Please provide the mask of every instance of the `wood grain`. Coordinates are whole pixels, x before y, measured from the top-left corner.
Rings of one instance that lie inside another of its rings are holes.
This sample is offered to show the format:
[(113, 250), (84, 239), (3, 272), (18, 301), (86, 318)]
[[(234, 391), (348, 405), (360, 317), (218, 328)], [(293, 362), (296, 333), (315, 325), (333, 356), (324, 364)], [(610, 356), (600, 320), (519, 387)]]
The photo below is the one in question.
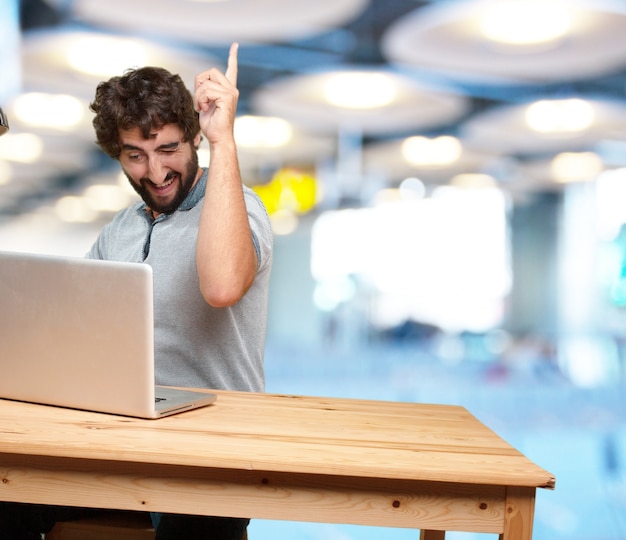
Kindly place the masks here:
[(0, 400), (0, 452), (57, 456), (82, 457), (86, 451), (92, 458), (151, 463), (182, 464), (203, 467), (209, 466), (280, 472), (305, 472), (337, 475), (514, 485), (534, 487), (554, 487), (554, 477), (530, 461), (481, 423), (462, 407), (450, 406), (228, 392), (220, 393), (217, 402), (209, 407), (158, 420), (143, 420)]
[(487, 428), (462, 407), (282, 395), (218, 392), (217, 403), (208, 407), (157, 420), (145, 420), (0, 400), (0, 500), (107, 508), (221, 515), (236, 517), (314, 521), (422, 529), (424, 539), (440, 540), (445, 530), (497, 533), (505, 540), (531, 540), (536, 487), (554, 488), (555, 479)]

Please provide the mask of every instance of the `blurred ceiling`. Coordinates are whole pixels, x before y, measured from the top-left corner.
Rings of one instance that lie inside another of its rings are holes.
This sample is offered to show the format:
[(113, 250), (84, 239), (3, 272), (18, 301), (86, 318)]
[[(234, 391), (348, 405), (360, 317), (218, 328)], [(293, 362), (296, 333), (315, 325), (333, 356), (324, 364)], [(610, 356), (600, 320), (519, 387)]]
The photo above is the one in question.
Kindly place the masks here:
[[(8, 220), (54, 202), (59, 196), (81, 193), (89, 184), (112, 182), (119, 168), (95, 148), (87, 105), (103, 73), (88, 73), (96, 63), (79, 55), (92, 49), (103, 52), (114, 75), (138, 63), (160, 65), (179, 73), (191, 88), (195, 73), (214, 65), (223, 67), (231, 41), (239, 41), (239, 114), (279, 117), (290, 122), (293, 137), (285, 147), (241, 147), (241, 165), (246, 184), (265, 183), (279, 166), (293, 166), (322, 171), (326, 192), (336, 194), (325, 206), (365, 204), (375, 189), (396, 186), (407, 177), (417, 177), (428, 186), (449, 183), (458, 174), (488, 174), (505, 189), (518, 196), (561, 189), (549, 164), (559, 153), (594, 155), (601, 170), (626, 164), (626, 7), (622, 1), (590, 0), (432, 0), (106, 0), (21, 0), (18, 6), (20, 33), (19, 89), (2, 103), (12, 129), (0, 142), (0, 219)], [(60, 129), (58, 125), (34, 126), (20, 120), (19, 107), (36, 108), (19, 99), (34, 91), (77, 97), (83, 112), (72, 128)], [(347, 102), (330, 104), (324, 95), (333, 75), (347, 72), (361, 76), (353, 90), (346, 81), (337, 84), (348, 93)], [(441, 145), (453, 136), (457, 151), (452, 162), (410, 156), (407, 147), (434, 157)], [(41, 142), (41, 155), (34, 161), (19, 163), (15, 149), (34, 146), (33, 140), (15, 137), (36, 134)], [(372, 108), (360, 103), (369, 88), (380, 82), (389, 95)], [(552, 110), (528, 107), (536, 102), (560, 102), (561, 118), (551, 129)], [(540, 7), (540, 14), (525, 19), (519, 4)], [(509, 30), (496, 18), (498, 9), (516, 22)], [(545, 33), (528, 41), (517, 30), (530, 28)], [(539, 124), (531, 123), (531, 112)]]

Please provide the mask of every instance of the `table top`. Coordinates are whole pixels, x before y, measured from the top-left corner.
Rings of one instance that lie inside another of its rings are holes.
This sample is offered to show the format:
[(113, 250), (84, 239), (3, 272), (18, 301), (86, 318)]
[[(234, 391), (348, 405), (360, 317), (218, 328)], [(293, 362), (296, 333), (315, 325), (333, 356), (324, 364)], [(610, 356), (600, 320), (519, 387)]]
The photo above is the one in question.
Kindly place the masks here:
[(423, 404), (320, 397), (217, 391), (218, 398), (214, 405), (155, 420), (146, 420), (4, 400), (0, 400), (0, 454), (63, 457), (138, 463), (318, 475), (551, 488), (555, 485), (555, 477), (531, 461), (460, 406)]

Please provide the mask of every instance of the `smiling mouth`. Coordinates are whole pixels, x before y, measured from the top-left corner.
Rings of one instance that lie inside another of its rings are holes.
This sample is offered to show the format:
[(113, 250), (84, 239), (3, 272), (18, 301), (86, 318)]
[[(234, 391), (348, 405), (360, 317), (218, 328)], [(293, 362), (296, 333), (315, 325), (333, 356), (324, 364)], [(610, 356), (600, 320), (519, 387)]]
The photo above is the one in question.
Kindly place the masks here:
[(168, 188), (175, 182), (179, 175), (173, 174), (168, 174), (164, 182), (160, 184), (156, 184), (149, 179), (148, 182), (152, 188), (156, 191), (164, 191)]

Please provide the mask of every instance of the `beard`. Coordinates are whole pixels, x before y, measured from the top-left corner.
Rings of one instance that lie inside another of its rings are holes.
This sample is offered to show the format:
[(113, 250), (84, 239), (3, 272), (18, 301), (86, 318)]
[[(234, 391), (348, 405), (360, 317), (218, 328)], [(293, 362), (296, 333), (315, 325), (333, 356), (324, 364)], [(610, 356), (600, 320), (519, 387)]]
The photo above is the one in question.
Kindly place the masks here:
[(192, 152), (191, 159), (186, 163), (185, 171), (181, 174), (170, 171), (166, 176), (164, 182), (168, 181), (177, 174), (179, 174), (180, 180), (180, 184), (176, 193), (173, 199), (166, 203), (159, 202), (152, 194), (148, 185), (153, 183), (149, 178), (141, 178), (138, 183), (131, 177), (127, 171), (123, 169), (123, 171), (133, 188), (142, 199), (151, 211), (160, 214), (171, 214), (178, 209), (193, 187), (198, 170), (198, 157), (196, 152)]

